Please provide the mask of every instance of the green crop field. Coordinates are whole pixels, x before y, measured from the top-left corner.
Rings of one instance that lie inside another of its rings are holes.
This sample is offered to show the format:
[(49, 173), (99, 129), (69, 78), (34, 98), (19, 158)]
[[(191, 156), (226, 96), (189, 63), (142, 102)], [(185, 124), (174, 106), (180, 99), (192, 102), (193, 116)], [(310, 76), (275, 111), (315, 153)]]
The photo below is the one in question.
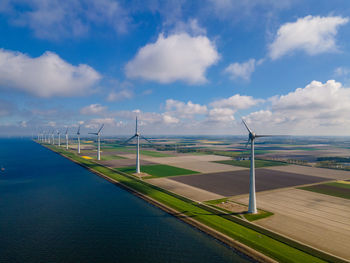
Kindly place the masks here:
[(295, 248), (283, 242), (277, 240), (273, 238), (221, 216), (222, 213), (213, 212), (200, 206), (196, 203), (190, 200), (149, 184), (145, 181), (139, 180), (133, 177), (98, 164), (91, 160), (87, 160), (80, 157), (74, 153), (66, 151), (57, 147), (47, 146), (55, 151), (62, 154), (83, 165), (86, 167), (113, 179), (123, 184), (172, 208), (176, 210), (185, 217), (190, 217), (214, 229), (275, 259), (280, 262), (312, 262), (317, 263), (326, 261)]
[[(195, 174), (199, 172), (176, 167), (167, 165), (163, 165), (159, 164), (160, 165), (145, 165), (141, 166), (141, 172), (147, 173), (148, 174), (152, 176), (148, 177), (147, 178), (147, 179), (154, 178), (165, 177), (181, 175)], [(132, 167), (126, 167), (118, 168), (119, 171), (131, 174), (135, 173), (135, 166), (130, 166)]]
[(333, 182), (334, 183), (329, 183), (321, 184), (297, 188), (300, 189), (305, 190), (322, 194), (330, 195), (333, 196), (348, 199), (350, 199), (350, 185), (341, 183)]
[[(276, 161), (262, 160), (255, 160), (255, 167), (258, 168), (264, 167), (275, 166), (286, 165), (286, 163)], [(242, 161), (236, 160), (226, 160), (222, 161), (214, 161), (217, 163), (227, 164), (230, 165), (244, 167), (249, 168), (250, 166), (250, 160), (240, 160)]]

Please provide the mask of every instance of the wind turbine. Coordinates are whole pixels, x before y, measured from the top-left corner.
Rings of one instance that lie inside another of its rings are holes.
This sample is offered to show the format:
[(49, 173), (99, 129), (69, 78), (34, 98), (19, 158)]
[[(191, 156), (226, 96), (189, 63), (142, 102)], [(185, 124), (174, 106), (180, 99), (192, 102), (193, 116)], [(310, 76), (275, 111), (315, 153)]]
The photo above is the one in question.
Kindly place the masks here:
[(140, 157), (139, 150), (139, 143), (140, 137), (150, 143), (152, 143), (152, 142), (142, 136), (138, 131), (138, 120), (136, 116), (136, 122), (135, 135), (134, 135), (123, 143), (124, 144), (125, 144), (130, 141), (136, 137), (137, 139), (137, 143), (136, 160), (136, 173), (140, 173), (140, 162), (139, 155)]
[(66, 148), (68, 151), (68, 128), (66, 128), (65, 136), (66, 140)]
[(80, 155), (80, 124), (77, 132), (78, 142), (78, 152)]
[(54, 133), (54, 129), (52, 129), (51, 138), (52, 136), (52, 144), (54, 145), (55, 144)]
[(254, 145), (255, 139), (261, 137), (270, 137), (274, 135), (258, 135), (251, 130), (243, 119), (242, 120), (242, 121), (249, 133), (249, 136), (247, 144), (251, 143), (251, 158), (250, 175), (249, 196), (249, 204), (248, 213), (256, 214), (257, 213), (256, 202), (255, 179), (255, 162)]
[(60, 141), (60, 132), (61, 131), (57, 130), (58, 138), (58, 144), (59, 148), (61, 144)]
[(98, 137), (98, 143), (97, 156), (97, 160), (100, 160), (100, 133), (104, 126), (104, 125), (103, 123), (97, 133), (88, 133), (90, 134), (97, 135)]

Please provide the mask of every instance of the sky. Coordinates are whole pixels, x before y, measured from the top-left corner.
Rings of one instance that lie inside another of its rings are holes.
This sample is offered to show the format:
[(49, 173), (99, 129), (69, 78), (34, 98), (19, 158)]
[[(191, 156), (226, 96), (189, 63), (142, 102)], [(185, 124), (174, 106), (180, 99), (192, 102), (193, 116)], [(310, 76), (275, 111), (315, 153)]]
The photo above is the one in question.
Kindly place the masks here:
[(139, 119), (140, 130), (146, 135), (245, 135), (246, 131), (240, 120), (245, 119), (251, 129), (258, 133), (269, 134), (314, 135), (350, 135), (350, 2), (346, 0), (279, 0), (205, 0), (199, 1), (163, 0), (73, 0), (69, 1), (51, 0), (1, 0), (0, 8), (0, 136), (35, 134), (42, 131), (64, 131), (67, 127), (73, 135), (80, 124), (82, 135), (95, 131), (104, 123), (104, 135), (133, 135), (136, 115)]

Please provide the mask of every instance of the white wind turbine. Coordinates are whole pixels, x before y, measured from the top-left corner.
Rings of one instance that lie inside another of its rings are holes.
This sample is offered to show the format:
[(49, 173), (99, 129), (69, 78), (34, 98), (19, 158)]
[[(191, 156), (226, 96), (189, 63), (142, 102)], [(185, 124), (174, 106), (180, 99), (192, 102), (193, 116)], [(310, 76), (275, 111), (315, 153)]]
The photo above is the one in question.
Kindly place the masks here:
[(54, 129), (53, 129), (51, 134), (52, 142), (53, 146), (55, 144), (54, 131)]
[(78, 142), (78, 152), (80, 155), (81, 150), (80, 152), (80, 124), (77, 132)]
[(57, 130), (58, 140), (58, 144), (59, 148), (61, 144), (60, 141), (60, 132), (61, 131)]
[(65, 133), (66, 145), (66, 146), (67, 151), (69, 147), (68, 142), (68, 128), (67, 128)]
[(136, 116), (136, 122), (135, 135), (134, 135), (123, 143), (124, 144), (125, 144), (130, 141), (136, 137), (137, 139), (137, 143), (136, 160), (136, 173), (140, 173), (140, 163), (139, 144), (140, 137), (150, 143), (152, 143), (152, 142), (142, 136), (138, 131), (138, 120)]
[(247, 144), (251, 143), (251, 158), (250, 175), (249, 196), (249, 204), (248, 213), (252, 213), (253, 214), (257, 213), (256, 202), (255, 180), (255, 162), (254, 145), (255, 139), (261, 137), (270, 137), (274, 135), (258, 135), (253, 132), (248, 126), (244, 120), (242, 118), (242, 121), (249, 133), (249, 136)]
[(104, 126), (104, 125), (103, 123), (97, 133), (88, 133), (90, 134), (97, 135), (98, 144), (97, 155), (97, 160), (100, 160), (100, 133)]

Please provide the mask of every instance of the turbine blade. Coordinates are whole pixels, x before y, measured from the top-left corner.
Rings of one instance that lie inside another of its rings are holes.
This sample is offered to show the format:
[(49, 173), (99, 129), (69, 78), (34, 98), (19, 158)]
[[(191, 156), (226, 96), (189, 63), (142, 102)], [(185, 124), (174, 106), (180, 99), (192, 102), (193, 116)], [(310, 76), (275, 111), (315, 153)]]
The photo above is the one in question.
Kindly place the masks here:
[(80, 133), (80, 126), (81, 128), (80, 124), (78, 128), (77, 135), (81, 134)]
[(87, 133), (89, 134), (98, 135), (98, 133)]
[(69, 133), (68, 132), (68, 129), (67, 127), (65, 134)]
[(252, 132), (244, 120), (242, 118), (242, 121), (249, 133), (253, 133)]
[(103, 129), (104, 125), (103, 123), (102, 125), (98, 131), (97, 133), (101, 133), (99, 132)]
[(141, 135), (140, 136), (141, 138), (145, 140), (151, 144), (153, 144), (153, 142), (146, 138)]
[(250, 138), (248, 138), (248, 140), (245, 146), (245, 148), (249, 148), (248, 147), (250, 141)]
[(136, 135), (138, 132), (138, 119), (136, 115), (136, 120), (135, 133)]
[(289, 135), (287, 135), (257, 135), (254, 137), (285, 137)]
[(127, 143), (136, 137), (136, 135), (135, 135), (131, 137), (122, 143), (122, 144), (126, 144)]

